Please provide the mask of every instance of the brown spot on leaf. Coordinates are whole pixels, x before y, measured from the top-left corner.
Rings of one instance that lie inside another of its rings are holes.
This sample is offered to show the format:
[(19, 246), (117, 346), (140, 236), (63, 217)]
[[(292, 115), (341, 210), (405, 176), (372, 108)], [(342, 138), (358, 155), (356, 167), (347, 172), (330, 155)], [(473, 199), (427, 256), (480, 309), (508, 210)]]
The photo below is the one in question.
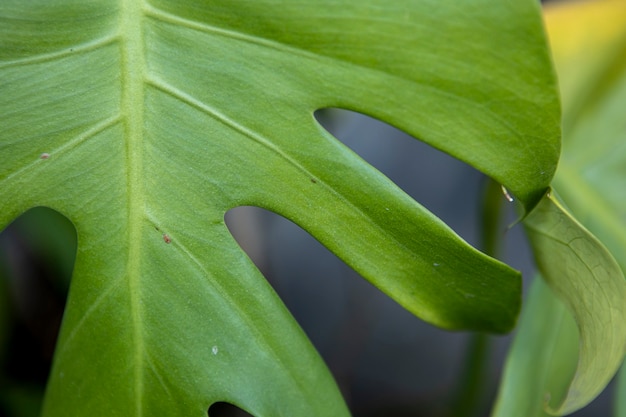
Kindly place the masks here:
[(167, 244), (171, 243), (171, 239), (168, 234), (163, 234), (163, 239), (166, 244)]
[(49, 159), (50, 155), (49, 153), (43, 153), (40, 155), (40, 159), (47, 160), (45, 159)]

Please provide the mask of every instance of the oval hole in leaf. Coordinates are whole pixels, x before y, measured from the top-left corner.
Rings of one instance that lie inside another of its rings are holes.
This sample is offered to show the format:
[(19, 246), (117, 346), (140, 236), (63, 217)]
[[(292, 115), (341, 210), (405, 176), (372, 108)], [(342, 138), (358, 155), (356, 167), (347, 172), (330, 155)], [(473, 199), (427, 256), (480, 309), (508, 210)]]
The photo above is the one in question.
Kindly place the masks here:
[(406, 193), (445, 222), (469, 243), (476, 246), (477, 238), (477, 211), (485, 177), (482, 173), (465, 163), (407, 134), (384, 122), (361, 113), (337, 108), (326, 108), (315, 112), (316, 120), (332, 135), (391, 180)]
[(217, 402), (212, 404), (208, 410), (208, 416), (211, 417), (255, 417), (238, 407), (229, 403), (225, 402)]
[(267, 210), (256, 207), (243, 206), (231, 209), (226, 214), (225, 218), (228, 228), (239, 245), (264, 275), (316, 347), (322, 352), (332, 344), (332, 338), (340, 331), (338, 318), (343, 315), (347, 296), (346, 279), (351, 275), (358, 281), (378, 292), (372, 285), (362, 279), (349, 267), (299, 226), (279, 215)]
[(267, 276), (268, 268), (266, 243), (264, 237), (268, 223), (271, 219), (271, 212), (256, 207), (248, 206), (240, 206), (229, 210), (225, 215), (225, 220), (230, 232), (238, 243), (241, 248), (246, 252), (248, 256), (262, 273)]
[(400, 415), (400, 411), (417, 416), (425, 410), (443, 410), (453, 396), (467, 342), (467, 333), (453, 333), (438, 329), (416, 318), (360, 276), (299, 226), (278, 214), (256, 207), (245, 206), (231, 209), (226, 214), (226, 223), (238, 243), (262, 272), (323, 358), (338, 384), (354, 416)]
[[(453, 396), (466, 342), (464, 334), (453, 334), (439, 330), (418, 320), (367, 282), (301, 228), (283, 217), (256, 207), (236, 207), (227, 212), (225, 217), (227, 225), (239, 244), (266, 277), (322, 356), (336, 379), (354, 415), (366, 415), (374, 409), (380, 411), (379, 415), (390, 415), (389, 404), (408, 404), (407, 408), (418, 414), (426, 409), (443, 409)], [(478, 199), (482, 197), (483, 175), (469, 166), (383, 123), (357, 113), (334, 109), (326, 109), (315, 113), (329, 131), (420, 203), (429, 208), (470, 241), (476, 241)], [(307, 186), (319, 187), (321, 179), (307, 180)]]
[[(409, 135), (387, 123), (358, 112), (337, 108), (323, 108), (314, 113), (317, 122), (332, 135), (391, 180), (407, 194), (442, 220), (466, 241), (480, 250), (480, 211), (488, 178), (482, 173), (471, 166)], [(507, 201), (503, 192), (501, 198), (505, 208), (500, 239), (503, 243), (498, 258), (514, 268), (523, 272), (523, 276), (531, 276), (534, 271), (534, 263), (523, 228), (515, 227), (519, 219), (519, 207)]]
[(69, 220), (54, 210), (38, 206), (26, 212), (9, 225), (0, 235), (0, 283), (6, 290), (6, 302), (2, 301), (3, 309), (0, 313), (5, 333), (0, 336), (0, 358), (2, 373), (0, 377), (6, 384), (5, 388), (9, 398), (2, 398), (0, 402), (10, 408), (1, 411), (12, 415), (11, 407), (18, 407), (24, 411), (16, 402), (20, 398), (30, 404), (28, 408), (39, 407), (49, 372), (66, 300), (70, 280), (76, 254), (77, 243), (76, 230)]

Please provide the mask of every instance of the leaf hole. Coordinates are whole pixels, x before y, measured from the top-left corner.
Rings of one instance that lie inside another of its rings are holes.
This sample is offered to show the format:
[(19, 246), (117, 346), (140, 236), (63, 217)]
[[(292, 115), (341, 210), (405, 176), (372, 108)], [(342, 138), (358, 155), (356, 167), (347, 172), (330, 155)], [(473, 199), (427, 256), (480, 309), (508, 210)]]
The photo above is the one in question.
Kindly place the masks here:
[(269, 265), (267, 261), (267, 244), (265, 236), (267, 232), (267, 227), (271, 225), (273, 213), (257, 207), (249, 206), (239, 206), (228, 211), (225, 215), (225, 221), (229, 230), (239, 245), (262, 273), (267, 276), (269, 269)]
[(469, 165), (415, 138), (384, 122), (361, 113), (337, 108), (327, 108), (315, 112), (315, 118), (327, 132), (340, 141), (368, 163), (386, 176), (407, 194), (440, 218), (468, 242), (475, 245), (477, 241), (478, 225), (477, 225), (479, 201), (485, 179), (483, 174)]
[(0, 235), (0, 377), (3, 382), (3, 389), (10, 398), (0, 395), (0, 415), (17, 415), (17, 402), (9, 400), (20, 398), (29, 402), (32, 409), (40, 407), (49, 373), (63, 313), (76, 254), (77, 240), (75, 228), (69, 220), (54, 210), (38, 207), (26, 212), (11, 223)]
[[(323, 358), (334, 376), (354, 416), (419, 415), (425, 410), (441, 413), (446, 408), (460, 372), (468, 334), (442, 331), (417, 319), (366, 281), (304, 230), (286, 218), (258, 207), (236, 207), (226, 213), (225, 220), (232, 235), (273, 287)], [(328, 131), (447, 223), (469, 242), (477, 241), (479, 201), (483, 194), (484, 176), (472, 167), (429, 146), (379, 121), (357, 113), (336, 109), (326, 109), (316, 112), (316, 117)], [(526, 243), (521, 235), (506, 248), (519, 258), (518, 247)], [(499, 353), (507, 340), (500, 338), (497, 343)], [(500, 353), (492, 366), (500, 366), (503, 357)], [(390, 409), (390, 404), (401, 404), (400, 408)], [(493, 389), (495, 378), (488, 382)]]
[[(475, 247), (479, 246), (481, 221), (481, 205), (488, 179), (485, 175), (471, 166), (425, 143), (382, 121), (361, 113), (339, 108), (327, 108), (316, 111), (315, 116), (319, 123), (331, 134), (390, 179), (411, 197), (429, 210), (442, 220), (467, 242)], [(532, 276), (535, 272), (534, 263), (527, 240), (521, 227), (515, 227), (509, 230), (509, 226), (520, 218), (514, 204), (506, 204), (507, 200), (514, 196), (503, 194), (502, 198), (505, 205), (504, 219), (502, 232), (506, 237), (499, 258), (514, 268), (522, 271), (524, 276)]]
[(227, 402), (216, 402), (209, 407), (208, 412), (208, 417), (254, 417), (253, 415), (234, 405)]
[[(329, 133), (392, 181), (407, 194), (442, 220), (469, 244), (478, 247), (480, 238), (481, 216), (481, 206), (488, 179), (485, 175), (471, 166), (427, 144), (380, 120), (358, 112), (337, 108), (324, 108), (315, 112), (315, 117), (319, 124)], [(514, 205), (506, 204), (502, 232), (507, 237), (500, 259), (523, 272), (524, 276), (531, 276), (535, 272), (528, 244), (520, 226), (509, 230), (508, 226), (520, 217)], [(507, 200), (506, 195), (502, 195), (503, 203)]]
[(226, 223), (236, 240), (265, 276), (327, 364), (354, 416), (373, 417), (392, 415), (419, 415), (425, 409), (443, 409), (458, 375), (467, 334), (446, 332), (417, 319), (359, 275), (298, 225), (275, 213), (261, 208), (245, 206), (233, 208), (226, 213)]
[[(236, 241), (265, 277), (318, 349), (322, 350), (341, 331), (333, 326), (337, 317), (342, 315), (350, 296), (346, 280), (354, 280), (358, 286), (366, 286), (377, 292), (376, 288), (363, 279), (340, 259), (299, 226), (291, 221), (271, 211), (251, 206), (241, 206), (229, 210), (225, 217), (226, 224)], [(326, 307), (320, 309), (320, 304)]]

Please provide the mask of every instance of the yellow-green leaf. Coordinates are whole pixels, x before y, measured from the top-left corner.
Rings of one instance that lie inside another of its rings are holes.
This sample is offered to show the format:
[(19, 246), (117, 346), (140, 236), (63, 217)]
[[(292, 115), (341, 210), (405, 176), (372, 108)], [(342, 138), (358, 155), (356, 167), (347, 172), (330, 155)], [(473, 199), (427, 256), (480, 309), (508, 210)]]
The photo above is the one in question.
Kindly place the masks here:
[(598, 395), (614, 375), (621, 364), (625, 353), (626, 339), (626, 282), (618, 264), (605, 247), (565, 210), (553, 195), (547, 194), (532, 213), (526, 218), (525, 223), (536, 260), (546, 282), (573, 314), (580, 332), (580, 348), (577, 372), (562, 403), (548, 403), (548, 410), (558, 415), (570, 413), (584, 406)]

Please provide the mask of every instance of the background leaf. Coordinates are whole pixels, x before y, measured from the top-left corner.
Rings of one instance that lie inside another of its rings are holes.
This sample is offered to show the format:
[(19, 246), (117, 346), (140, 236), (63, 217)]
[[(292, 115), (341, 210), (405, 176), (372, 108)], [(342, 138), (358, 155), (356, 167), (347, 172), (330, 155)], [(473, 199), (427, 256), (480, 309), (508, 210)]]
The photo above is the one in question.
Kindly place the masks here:
[(559, 149), (558, 99), (535, 1), (499, 2), (383, 1), (160, 1), (42, 1), (0, 3), (0, 108), (4, 123), (0, 139), (0, 225), (4, 225), (32, 206), (45, 205), (65, 214), (76, 226), (79, 243), (73, 281), (44, 407), (44, 415), (204, 415), (215, 401), (231, 402), (255, 415), (340, 416), (348, 412), (320, 359), (272, 290), (232, 238), (224, 223), (224, 212), (239, 205), (255, 205), (275, 211), (300, 225), (410, 311), (441, 327), (509, 331), (519, 308), (520, 274), (471, 248), (440, 221), (323, 130), (312, 117), (315, 109), (338, 106), (376, 116), (471, 164), (502, 183), (521, 200), (527, 210), (535, 205), (553, 176)]
[[(583, 2), (573, 7), (561, 8), (550, 8), (547, 16), (551, 42), (555, 51), (555, 61), (558, 68), (562, 92), (565, 98), (564, 143), (564, 154), (555, 179), (555, 184), (573, 212), (611, 250), (622, 270), (626, 272), (626, 196), (623, 185), (626, 174), (626, 119), (623, 114), (626, 103), (626, 3), (614, 0), (604, 0), (593, 2)], [(626, 391), (626, 372), (623, 365), (616, 389), (616, 416), (626, 416), (626, 408), (623, 404)]]
[[(626, 176), (626, 149), (624, 145), (625, 120), (623, 111), (626, 100), (626, 4), (619, 0), (600, 0), (549, 4), (545, 10), (545, 18), (558, 73), (563, 101), (564, 137), (563, 152), (554, 183), (564, 201), (579, 221), (602, 241), (616, 259), (623, 273), (626, 265), (626, 195), (623, 191), (623, 183)], [(517, 357), (524, 348), (543, 353), (544, 338), (533, 338), (527, 328), (548, 319), (538, 307), (532, 307), (535, 311), (525, 311), (524, 316), (533, 318), (523, 320), (506, 368), (524, 360)], [(561, 390), (572, 381), (568, 372), (560, 373), (552, 384), (543, 383), (543, 370), (536, 368), (534, 374), (508, 372), (501, 393), (517, 388), (542, 386), (545, 393)], [(571, 336), (561, 336), (560, 347), (552, 350), (552, 361), (558, 362), (570, 356), (570, 366), (575, 366), (576, 359), (569, 354)], [(545, 401), (540, 395), (531, 399), (507, 397), (507, 409), (535, 407)], [(598, 334), (598, 343), (608, 342), (618, 332), (623, 332), (623, 320), (614, 320), (613, 330)], [(621, 291), (612, 296), (618, 312), (626, 304)], [(597, 380), (608, 381), (614, 371), (606, 362), (597, 371), (605, 370), (606, 374)], [(559, 304), (557, 300), (546, 295), (543, 303)], [(590, 354), (602, 359), (602, 354), (590, 350)], [(552, 263), (558, 270), (558, 262), (547, 259), (545, 263)], [(531, 298), (528, 309), (537, 304)], [(552, 395), (552, 404), (560, 402)], [(554, 279), (561, 278), (557, 269)], [(599, 332), (607, 323), (600, 323)], [(618, 348), (619, 339), (613, 339)], [(597, 292), (584, 290), (591, 295)], [(534, 292), (529, 297), (539, 297)], [(531, 405), (519, 400), (529, 400)], [(499, 402), (506, 402), (502, 396)]]
[(544, 281), (538, 277), (533, 282), (519, 324), (519, 329), (508, 356), (497, 400), (492, 413), (492, 417), (544, 417), (550, 415), (544, 411), (546, 403), (561, 403), (566, 396), (568, 386), (575, 373), (578, 359), (578, 333), (575, 321), (563, 303), (556, 298)]
[(586, 405), (599, 394), (614, 375), (622, 362), (626, 343), (626, 282), (618, 264), (602, 244), (562, 208), (555, 198), (548, 194), (537, 207), (524, 221), (536, 260), (544, 278), (550, 287), (572, 312), (579, 328), (580, 336), (578, 367), (563, 403), (549, 403), (549, 410), (559, 415), (572, 412)]
[(626, 270), (626, 194), (622, 183), (626, 177), (626, 119), (624, 115), (626, 96), (626, 4), (622, 1), (602, 0), (595, 2), (582, 2), (566, 8), (549, 8), (546, 15), (551, 40), (555, 54), (555, 60), (562, 88), (564, 112), (564, 148), (554, 185), (574, 215), (610, 249), (623, 269)]

